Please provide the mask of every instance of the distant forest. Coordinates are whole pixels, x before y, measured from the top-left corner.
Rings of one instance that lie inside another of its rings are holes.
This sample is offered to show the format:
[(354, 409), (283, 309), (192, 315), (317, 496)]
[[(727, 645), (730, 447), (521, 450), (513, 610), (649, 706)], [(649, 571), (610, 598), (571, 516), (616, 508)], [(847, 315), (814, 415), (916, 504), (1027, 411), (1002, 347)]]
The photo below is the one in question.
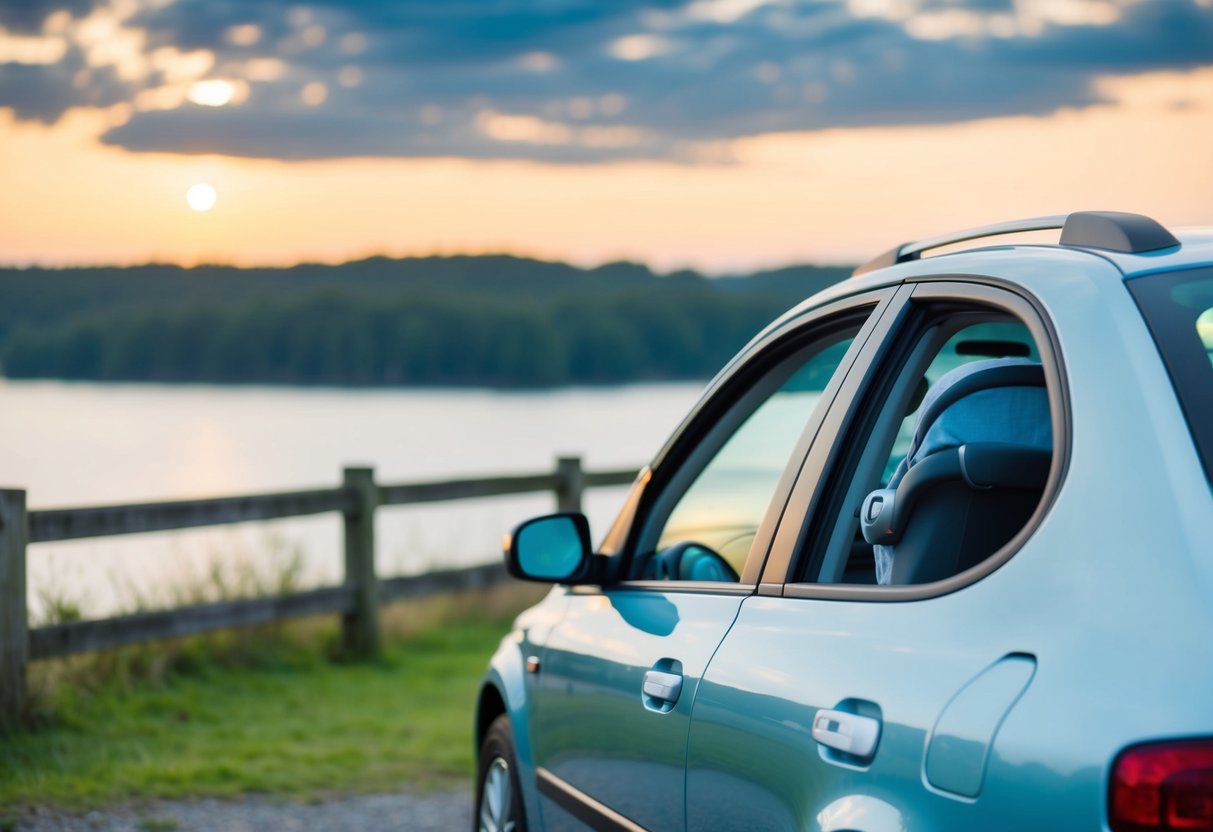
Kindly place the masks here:
[(152, 265), (124, 268), (0, 269), (0, 364), (6, 377), (117, 381), (370, 385), (539, 387), (709, 377), (768, 321), (800, 300), (849, 274), (849, 268), (801, 266), (743, 276), (708, 278), (689, 270), (661, 276), (638, 264), (614, 263), (591, 269), (509, 256), (459, 256), (397, 259), (374, 258), (337, 265), (302, 264), (287, 269)]

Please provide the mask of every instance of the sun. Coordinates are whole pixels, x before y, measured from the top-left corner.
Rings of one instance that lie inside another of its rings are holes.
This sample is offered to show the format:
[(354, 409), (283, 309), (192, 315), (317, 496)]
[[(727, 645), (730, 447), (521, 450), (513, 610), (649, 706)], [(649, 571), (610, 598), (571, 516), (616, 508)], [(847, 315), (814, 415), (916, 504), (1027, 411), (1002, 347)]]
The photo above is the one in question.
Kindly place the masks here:
[(190, 207), (196, 211), (201, 212), (209, 211), (215, 205), (217, 197), (216, 191), (211, 185), (204, 183), (198, 183), (187, 189), (186, 200)]

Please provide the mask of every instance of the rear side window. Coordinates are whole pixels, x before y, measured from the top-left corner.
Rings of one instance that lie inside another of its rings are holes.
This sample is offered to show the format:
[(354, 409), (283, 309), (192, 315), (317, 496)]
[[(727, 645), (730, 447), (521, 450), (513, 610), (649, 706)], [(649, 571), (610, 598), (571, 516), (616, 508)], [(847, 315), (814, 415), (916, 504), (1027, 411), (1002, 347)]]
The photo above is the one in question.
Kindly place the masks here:
[(901, 335), (885, 345), (870, 395), (857, 403), (852, 429), (840, 439), (838, 457), (830, 477), (835, 483), (808, 526), (797, 582), (904, 587), (942, 582), (985, 562), (1015, 539), (1035, 514), (1048, 485), (1054, 454), (1052, 405), (1040, 349), (1028, 322), (1014, 310), (979, 300), (930, 296), (913, 301)]
[(1152, 275), (1131, 280), (1127, 284), (1145, 318), (1167, 368), (1198, 450), (1207, 477), (1213, 483), (1213, 269), (1204, 268)]

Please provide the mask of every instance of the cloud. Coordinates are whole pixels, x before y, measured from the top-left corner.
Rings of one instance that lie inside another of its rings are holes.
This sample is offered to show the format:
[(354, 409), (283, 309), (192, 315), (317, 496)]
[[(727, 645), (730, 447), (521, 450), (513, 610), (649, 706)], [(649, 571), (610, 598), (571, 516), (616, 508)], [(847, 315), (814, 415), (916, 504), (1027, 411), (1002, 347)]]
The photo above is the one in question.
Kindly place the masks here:
[(1180, 0), (1147, 0), (1128, 7), (1123, 18), (1114, 25), (1100, 26), (1051, 26), (1038, 37), (1009, 39), (993, 44), (995, 57), (1018, 64), (1051, 67), (1079, 72), (1134, 72), (1165, 68), (1189, 68), (1213, 64), (1213, 4)]
[(101, 4), (103, 0), (18, 0), (0, 5), (0, 25), (11, 32), (19, 34), (30, 34), (42, 31), (47, 19), (56, 12), (64, 12), (72, 17), (79, 18), (84, 17), (96, 7)]
[(111, 67), (94, 68), (88, 66), (80, 50), (72, 48), (61, 59), (51, 65), (15, 63), (0, 64), (0, 104), (9, 107), (19, 119), (54, 123), (70, 108), (79, 106), (106, 107), (128, 100), (134, 93), (134, 87), (120, 79)]
[[(1205, 0), (847, 0), (814, 3), (795, 0), (447, 0), (442, 2), (231, 0), (181, 1), (135, 6), (121, 17), (129, 41), (141, 43), (152, 68), (139, 78), (96, 57), (83, 84), (77, 47), (55, 65), (0, 64), (0, 103), (24, 118), (55, 119), (69, 106), (102, 106), (125, 97), (135, 103), (130, 120), (104, 134), (103, 141), (132, 150), (300, 159), (354, 156), (453, 156), (587, 162), (632, 158), (719, 159), (728, 140), (767, 132), (960, 121), (1008, 114), (1039, 114), (1097, 103), (1100, 76), (1213, 64), (1213, 6)], [(181, 85), (206, 79), (238, 83), (248, 93), (227, 106), (201, 108), (190, 103)], [(35, 32), (47, 7), (0, 21)], [(76, 1), (71, 14), (87, 15), (92, 4)], [(196, 67), (170, 76), (167, 66)]]

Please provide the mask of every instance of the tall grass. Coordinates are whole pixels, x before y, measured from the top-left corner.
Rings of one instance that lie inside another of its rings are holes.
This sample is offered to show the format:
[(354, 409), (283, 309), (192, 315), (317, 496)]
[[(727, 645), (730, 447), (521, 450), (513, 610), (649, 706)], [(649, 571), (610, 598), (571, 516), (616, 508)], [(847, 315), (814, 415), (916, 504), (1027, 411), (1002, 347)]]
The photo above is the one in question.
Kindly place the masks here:
[[(162, 686), (173, 676), (197, 676), (229, 669), (304, 669), (324, 662), (347, 663), (337, 617), (332, 615), (282, 621), (140, 644), (30, 664), (25, 724), (35, 727), (72, 719), (70, 714), (80, 699), (100, 690), (110, 692)], [(133, 589), (127, 595), (124, 613), (291, 593), (299, 590), (304, 558), (300, 548), (279, 543), (261, 561), (241, 560), (234, 567), (214, 557), (186, 574), (185, 579), (154, 594)], [(380, 628), (385, 644), (403, 643), (423, 632), (460, 621), (505, 625), (519, 611), (539, 599), (542, 590), (513, 582), (493, 588), (404, 600), (380, 607)], [(81, 607), (76, 600), (53, 593), (43, 589), (41, 627), (82, 619)]]
[[(69, 720), (73, 705), (97, 690), (128, 690), (140, 685), (162, 686), (170, 674), (197, 673), (220, 667), (250, 667), (302, 662), (337, 656), (335, 625), (320, 619), (309, 622), (276, 622), (251, 628), (210, 633), (178, 639), (152, 642), (31, 664), (29, 671), (25, 723), (33, 727)], [(294, 592), (299, 590), (304, 561), (303, 549), (274, 534), (266, 538), (265, 553), (259, 557), (224, 558), (214, 549), (200, 562), (184, 559), (180, 579), (151, 591), (127, 580), (115, 589), (122, 601), (115, 615)], [(39, 614), (30, 624), (36, 628), (88, 618), (86, 600), (72, 595), (58, 585), (38, 588)]]
[[(305, 588), (307, 555), (302, 545), (277, 532), (267, 531), (258, 539), (252, 552), (239, 537), (233, 535), (218, 543), (211, 543), (204, 549), (178, 550), (175, 537), (168, 542), (169, 554), (178, 572), (172, 579), (154, 586), (143, 585), (129, 572), (108, 573), (108, 596), (115, 600), (106, 605), (105, 614), (110, 616), (205, 603), (289, 593)], [(64, 583), (41, 583), (34, 588), (35, 601), (30, 626), (37, 627), (98, 617), (95, 601), (80, 587)]]

